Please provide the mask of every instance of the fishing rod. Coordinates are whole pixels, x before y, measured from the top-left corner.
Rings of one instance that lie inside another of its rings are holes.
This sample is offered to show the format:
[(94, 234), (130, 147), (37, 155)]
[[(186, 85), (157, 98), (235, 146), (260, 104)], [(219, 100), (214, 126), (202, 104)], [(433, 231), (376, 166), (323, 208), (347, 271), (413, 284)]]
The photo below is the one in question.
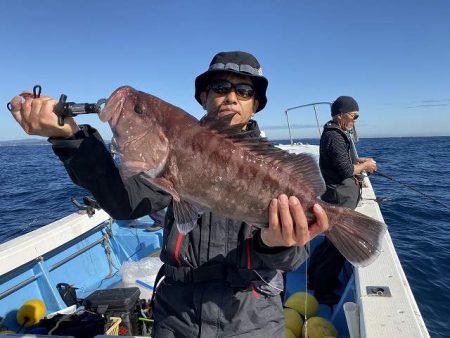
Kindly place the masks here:
[(410, 189), (428, 198), (444, 207), (449, 210), (450, 210), (450, 207), (444, 203), (430, 196), (411, 186), (403, 182), (399, 181), (392, 177), (377, 170), (372, 173), (393, 181)]

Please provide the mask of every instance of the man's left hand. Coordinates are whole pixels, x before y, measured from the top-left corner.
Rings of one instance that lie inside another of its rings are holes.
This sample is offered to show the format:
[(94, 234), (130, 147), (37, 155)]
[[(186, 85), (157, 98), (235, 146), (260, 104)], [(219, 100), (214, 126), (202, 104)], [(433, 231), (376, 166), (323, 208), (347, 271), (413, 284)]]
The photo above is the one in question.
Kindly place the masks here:
[(303, 246), (319, 234), (327, 230), (329, 225), (327, 216), (324, 210), (319, 204), (315, 204), (312, 210), (316, 219), (315, 223), (309, 225), (301, 204), (297, 197), (293, 196), (289, 197), (283, 194), (271, 201), (269, 208), (269, 227), (261, 229), (261, 239), (266, 246), (273, 247), (278, 247), (283, 246), (287, 247), (296, 246)]

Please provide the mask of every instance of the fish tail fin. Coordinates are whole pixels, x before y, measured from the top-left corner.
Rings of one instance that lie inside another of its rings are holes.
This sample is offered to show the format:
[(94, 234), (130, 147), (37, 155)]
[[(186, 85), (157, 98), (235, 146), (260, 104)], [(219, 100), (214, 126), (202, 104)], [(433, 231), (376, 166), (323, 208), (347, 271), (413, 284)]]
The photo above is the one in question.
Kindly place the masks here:
[(362, 267), (369, 265), (378, 257), (381, 252), (381, 246), (382, 240), (387, 228), (385, 224), (365, 215), (350, 209), (331, 205), (323, 203), (323, 206), (329, 218), (330, 225), (330, 229), (325, 233), (327, 237), (347, 260), (355, 266)]

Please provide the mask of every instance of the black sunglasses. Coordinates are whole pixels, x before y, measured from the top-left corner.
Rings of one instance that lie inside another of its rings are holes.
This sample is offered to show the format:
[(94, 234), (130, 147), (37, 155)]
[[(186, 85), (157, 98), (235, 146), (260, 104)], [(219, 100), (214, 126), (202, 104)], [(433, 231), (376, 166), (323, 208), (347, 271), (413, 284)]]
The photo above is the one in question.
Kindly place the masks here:
[(229, 93), (234, 89), (238, 97), (243, 100), (249, 100), (255, 95), (255, 91), (254, 87), (250, 84), (241, 83), (237, 84), (234, 84), (226, 80), (214, 80), (209, 83), (206, 89), (214, 91), (217, 94), (225, 95)]
[(352, 119), (353, 121), (358, 119), (359, 115), (359, 114), (356, 113), (353, 115), (347, 113)]

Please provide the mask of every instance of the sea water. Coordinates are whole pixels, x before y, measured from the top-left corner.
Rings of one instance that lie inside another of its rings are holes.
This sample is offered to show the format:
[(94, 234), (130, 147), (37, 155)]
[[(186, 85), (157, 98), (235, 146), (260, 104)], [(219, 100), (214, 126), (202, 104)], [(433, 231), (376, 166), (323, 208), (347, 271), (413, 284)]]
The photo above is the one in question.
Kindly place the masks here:
[[(384, 199), (381, 209), (406, 275), (428, 329), (432, 337), (450, 337), (449, 309), (450, 305), (450, 211), (414, 191), (386, 178), (370, 175), (377, 197)], [(16, 237), (52, 222), (77, 210), (70, 200), (72, 196), (80, 200), (89, 193), (74, 185), (69, 178), (62, 164), (53, 153), (49, 145), (0, 146), (0, 243)], [(426, 138), (381, 138), (361, 139), (357, 146), (359, 155), (363, 157), (372, 156), (377, 162), (378, 170), (450, 206), (450, 137), (428, 137)], [(299, 140), (305, 143), (317, 144), (319, 140)]]

